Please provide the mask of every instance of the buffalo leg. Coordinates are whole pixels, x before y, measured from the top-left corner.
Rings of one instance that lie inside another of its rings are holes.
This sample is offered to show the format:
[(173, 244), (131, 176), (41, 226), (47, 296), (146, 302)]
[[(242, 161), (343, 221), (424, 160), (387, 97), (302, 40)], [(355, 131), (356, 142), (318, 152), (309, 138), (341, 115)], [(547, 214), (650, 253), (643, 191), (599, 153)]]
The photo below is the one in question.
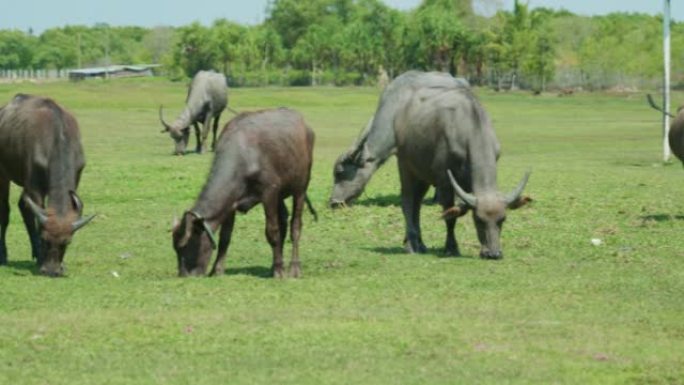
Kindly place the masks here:
[(213, 131), (212, 146), (212, 151), (214, 151), (215, 150), (217, 134), (218, 127), (221, 114), (219, 114), (214, 118), (213, 123), (213, 128), (212, 126)]
[(406, 225), (405, 248), (408, 253), (425, 253), (427, 249), (422, 240), (420, 225), (420, 214), (421, 202), (430, 185), (421, 181), (416, 178), (406, 170), (408, 168), (400, 166), (402, 209), (404, 216)]
[(235, 219), (235, 210), (228, 215), (228, 216), (221, 226), (220, 234), (217, 257), (209, 276), (218, 276), (223, 275), (224, 271), (224, 263), (227, 253), (228, 248), (230, 243)]
[(31, 244), (32, 254), (33, 258), (37, 260), (39, 266), (43, 265), (40, 255), (40, 250), (39, 229), (38, 229), (35, 216), (24, 200), (24, 195), (23, 193), (19, 200), (18, 204), (29, 238)]
[(282, 238), (279, 230), (279, 219), (278, 208), (280, 199), (277, 194), (272, 193), (264, 196), (263, 203), (266, 220), (266, 225), (265, 234), (268, 242), (272, 248), (273, 258), (272, 272), (274, 277), (279, 278), (283, 278), (283, 271)]
[(209, 132), (211, 125), (211, 117), (208, 113), (202, 125), (201, 144), (201, 152), (206, 152), (206, 144)]
[(297, 278), (301, 276), (301, 269), (299, 257), (299, 241), (301, 233), (302, 223), (302, 216), (306, 195), (304, 194), (293, 195), (293, 213), (291, 221), (291, 229), (292, 255), (289, 270), (290, 277)]
[(9, 222), (9, 180), (0, 180), (0, 265), (6, 265), (8, 261), (7, 259), (6, 240), (6, 233)]
[[(460, 256), (460, 250), (455, 235), (455, 227), (457, 220), (457, 216), (445, 218), (446, 228), (445, 255)], [(440, 203), (445, 213), (448, 211), (454, 206), (454, 193), (452, 189), (444, 190), (436, 189), (435, 196), (438, 197)]]
[(201, 153), (202, 151), (201, 133), (200, 135), (201, 130), (198, 123), (193, 123), (194, 131), (195, 129), (196, 143), (196, 153)]

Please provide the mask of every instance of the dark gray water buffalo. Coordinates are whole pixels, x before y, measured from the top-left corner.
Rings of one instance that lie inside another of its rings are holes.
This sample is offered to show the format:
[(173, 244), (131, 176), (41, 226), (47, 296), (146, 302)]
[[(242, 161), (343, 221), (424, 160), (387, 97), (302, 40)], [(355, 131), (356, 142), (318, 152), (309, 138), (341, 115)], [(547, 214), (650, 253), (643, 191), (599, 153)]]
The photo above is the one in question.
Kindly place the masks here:
[[(190, 124), (194, 127), (197, 141), (196, 152), (201, 153), (206, 151), (206, 141), (213, 118), (213, 127), (212, 150), (216, 142), (217, 129), (220, 117), (228, 102), (226, 80), (224, 75), (211, 71), (200, 71), (194, 77), (188, 91), (185, 108), (177, 119), (171, 124), (167, 124), (163, 118), (163, 107), (160, 105), (159, 117), (164, 129), (162, 133), (168, 132), (175, 142), (175, 154), (180, 155), (184, 154), (189, 140), (190, 130)], [(200, 122), (203, 126), (200, 134)]]
[[(530, 174), (527, 174), (513, 192), (505, 195), (498, 192), (496, 164), (500, 148), (488, 116), (469, 88), (445, 74), (425, 74), (412, 72), (396, 78), (397, 85), (390, 84), (383, 95), (362, 151), (355, 155), (358, 159), (355, 167), (339, 170), (353, 176), (347, 180), (347, 185), (336, 184), (336, 188), (343, 192), (338, 199), (343, 200), (358, 193), (369, 176), (368, 170), (376, 168), (373, 154), (379, 151), (371, 149), (369, 143), (384, 144), (383, 151), (387, 151), (389, 142), (396, 147), (401, 185), (402, 208), (406, 223), (405, 249), (409, 252), (425, 252), (426, 248), (421, 238), (420, 219), (421, 201), (430, 185), (435, 185), (444, 213), (447, 230), (445, 249), (448, 254), (460, 255), (454, 232), (456, 219), (471, 209), (481, 245), (480, 257), (496, 259), (502, 257), (500, 235), (506, 209), (522, 207), (530, 199), (521, 195)], [(455, 206), (455, 194), (463, 201)], [(450, 181), (447, 170), (452, 173), (456, 180)], [(390, 139), (376, 140), (373, 135)], [(373, 129), (385, 125), (390, 128)]]
[[(680, 106), (677, 111), (677, 115), (666, 113), (673, 119), (670, 124), (668, 139), (669, 146), (675, 156), (684, 164), (684, 106)], [(651, 107), (665, 114), (666, 112), (660, 107), (655, 104), (650, 94), (648, 94), (647, 99)]]
[(19, 207), (30, 238), (33, 257), (37, 260), (41, 273), (53, 276), (63, 275), (63, 260), (66, 249), (74, 233), (88, 223), (93, 217), (81, 218), (83, 205), (76, 192), (85, 163), (78, 125), (74, 117), (51, 99), (23, 94), (18, 94), (6, 105), (0, 108), (0, 264), (7, 264), (7, 254), (5, 238), (9, 220), (9, 189), (11, 181), (24, 188), (19, 201)]
[(173, 246), (177, 254), (179, 275), (203, 275), (216, 245), (213, 233), (220, 226), (217, 256), (210, 275), (223, 274), (223, 266), (233, 229), (236, 211), (246, 212), (259, 203), (263, 203), (266, 219), (266, 237), (273, 250), (273, 261), (272, 270), (275, 277), (283, 277), (283, 246), (287, 230), (288, 211), (284, 199), (293, 196), (291, 227), (292, 255), (289, 275), (296, 277), (300, 276), (299, 241), (302, 225), (302, 211), (305, 203), (309, 204), (309, 209), (315, 214), (306, 196), (311, 170), (314, 133), (306, 124), (300, 114), (292, 110), (282, 108), (240, 114), (227, 124), (220, 136), (209, 177), (193, 207), (184, 214), (180, 222), (174, 225), (173, 236)]
[(431, 87), (435, 86), (461, 88), (470, 88), (466, 79), (452, 77), (449, 73), (409, 71), (394, 79), (385, 89), (380, 98), (376, 112), (351, 148), (339, 156), (334, 166), (334, 184), (330, 202), (333, 207), (350, 203), (359, 196), (374, 173), (390, 157), (396, 152), (396, 142), (394, 130), (394, 121), (398, 114), (412, 96), (415, 89), (423, 87)]

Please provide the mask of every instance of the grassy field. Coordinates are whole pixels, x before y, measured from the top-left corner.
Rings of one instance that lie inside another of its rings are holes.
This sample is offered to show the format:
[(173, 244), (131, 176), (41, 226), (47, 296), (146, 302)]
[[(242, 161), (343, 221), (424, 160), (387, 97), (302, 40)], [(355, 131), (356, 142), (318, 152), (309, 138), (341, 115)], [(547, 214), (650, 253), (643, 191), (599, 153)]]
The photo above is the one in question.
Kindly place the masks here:
[(50, 95), (75, 113), (80, 123), (88, 162), (79, 191), (87, 213), (99, 213), (93, 223), (77, 234), (66, 255), (67, 278), (50, 279), (35, 275), (27, 238), (16, 205), (20, 190), (13, 187), (11, 223), (8, 234), (9, 266), (0, 268), (0, 384), (460, 384), (684, 384), (684, 199), (684, 171), (678, 163), (662, 165), (658, 115), (646, 106), (643, 96), (581, 94), (566, 98), (477, 91), (493, 119), (502, 147), (498, 178), (501, 190), (511, 190), (528, 167), (534, 170), (526, 191), (536, 202), (510, 214), (503, 232), (504, 260), (482, 261), (471, 217), (460, 220), (456, 230), (464, 257), (443, 259), (444, 226), (436, 206), (423, 207), (423, 237), (431, 252), (425, 256), (402, 253), (403, 221), (398, 204), (399, 182), (393, 159), (378, 172), (355, 207), (333, 212), (325, 207), (332, 183), (332, 162), (350, 144), (374, 110), (379, 90), (367, 88), (235, 89), (230, 94), (231, 106), (239, 110), (286, 106), (300, 110), (317, 133), (313, 178), (308, 192), (321, 217), (316, 224), (307, 213), (301, 243), (303, 279), (267, 279), (271, 263), (260, 207), (238, 218), (223, 278), (178, 279), (170, 232), (173, 217), (191, 206), (206, 176), (212, 155), (173, 157), (171, 138), (158, 132), (157, 107), (164, 103), (169, 120), (183, 108), (184, 83), (123, 81), (0, 86), (2, 105), (17, 91)]

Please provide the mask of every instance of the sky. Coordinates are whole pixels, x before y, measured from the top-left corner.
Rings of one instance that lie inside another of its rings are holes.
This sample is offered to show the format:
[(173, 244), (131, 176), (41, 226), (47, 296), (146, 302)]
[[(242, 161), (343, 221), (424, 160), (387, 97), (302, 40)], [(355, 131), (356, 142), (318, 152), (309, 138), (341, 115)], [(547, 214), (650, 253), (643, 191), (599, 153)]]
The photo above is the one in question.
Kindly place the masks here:
[[(31, 28), (37, 35), (47, 28), (78, 24), (91, 26), (96, 23), (102, 22), (117, 26), (130, 25), (149, 27), (164, 25), (169, 26), (187, 25), (196, 20), (208, 26), (214, 19), (223, 18), (245, 24), (258, 24), (264, 20), (267, 0), (185, 0), (181, 1), (135, 0), (111, 0), (107, 1), (79, 0), (20, 0), (11, 2), (11, 7), (5, 7), (0, 14), (0, 29), (16, 29), (27, 31)], [(651, 14), (662, 13), (663, 1), (653, 0), (527, 0), (531, 8), (542, 6), (557, 9), (564, 8), (574, 13), (586, 15), (599, 15), (614, 12), (639, 12)], [(417, 6), (421, 0), (382, 0), (387, 4), (395, 8), (407, 10)], [(680, 2), (672, 1), (672, 17), (678, 21), (684, 20), (684, 6)], [(504, 9), (511, 10), (515, 0), (498, 0)]]

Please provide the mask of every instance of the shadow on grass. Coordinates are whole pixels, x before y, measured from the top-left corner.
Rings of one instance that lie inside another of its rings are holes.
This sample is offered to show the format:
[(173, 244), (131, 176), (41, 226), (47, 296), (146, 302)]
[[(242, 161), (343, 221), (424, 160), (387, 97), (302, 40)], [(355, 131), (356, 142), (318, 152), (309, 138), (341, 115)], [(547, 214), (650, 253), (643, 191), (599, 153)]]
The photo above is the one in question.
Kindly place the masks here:
[[(33, 275), (40, 275), (39, 270), (35, 261), (9, 261), (5, 266), (15, 270), (29, 273)], [(26, 274), (14, 273), (17, 275), (24, 275)]]
[(413, 254), (407, 253), (403, 247), (394, 246), (396, 247), (376, 247), (364, 248), (364, 250), (382, 254), (391, 255), (421, 256), (434, 256), (440, 258), (462, 258), (471, 259), (476, 257), (470, 255), (464, 255), (456, 256), (449, 254), (445, 254), (443, 248), (439, 248), (429, 247), (426, 253), (422, 254), (417, 253)]
[(641, 221), (654, 221), (658, 222), (677, 221), (684, 220), (684, 215), (678, 214), (680, 215), (664, 214), (652, 214), (648, 215), (640, 216)]
[(263, 266), (248, 266), (250, 267), (227, 268), (225, 270), (225, 275), (249, 275), (260, 278), (272, 278), (273, 274), (271, 269)]
[[(368, 198), (363, 198), (356, 201), (353, 205), (366, 206), (370, 206), (385, 207), (394, 206), (401, 207), (401, 198), (399, 194), (390, 194), (388, 195), (376, 196)], [(423, 200), (423, 205), (432, 205), (437, 203), (433, 196), (427, 195)]]
[(352, 204), (360, 206), (376, 206), (380, 207), (399, 206), (401, 205), (401, 197), (397, 194), (388, 194), (390, 195), (385, 195), (370, 197), (371, 198), (366, 197), (359, 199)]

